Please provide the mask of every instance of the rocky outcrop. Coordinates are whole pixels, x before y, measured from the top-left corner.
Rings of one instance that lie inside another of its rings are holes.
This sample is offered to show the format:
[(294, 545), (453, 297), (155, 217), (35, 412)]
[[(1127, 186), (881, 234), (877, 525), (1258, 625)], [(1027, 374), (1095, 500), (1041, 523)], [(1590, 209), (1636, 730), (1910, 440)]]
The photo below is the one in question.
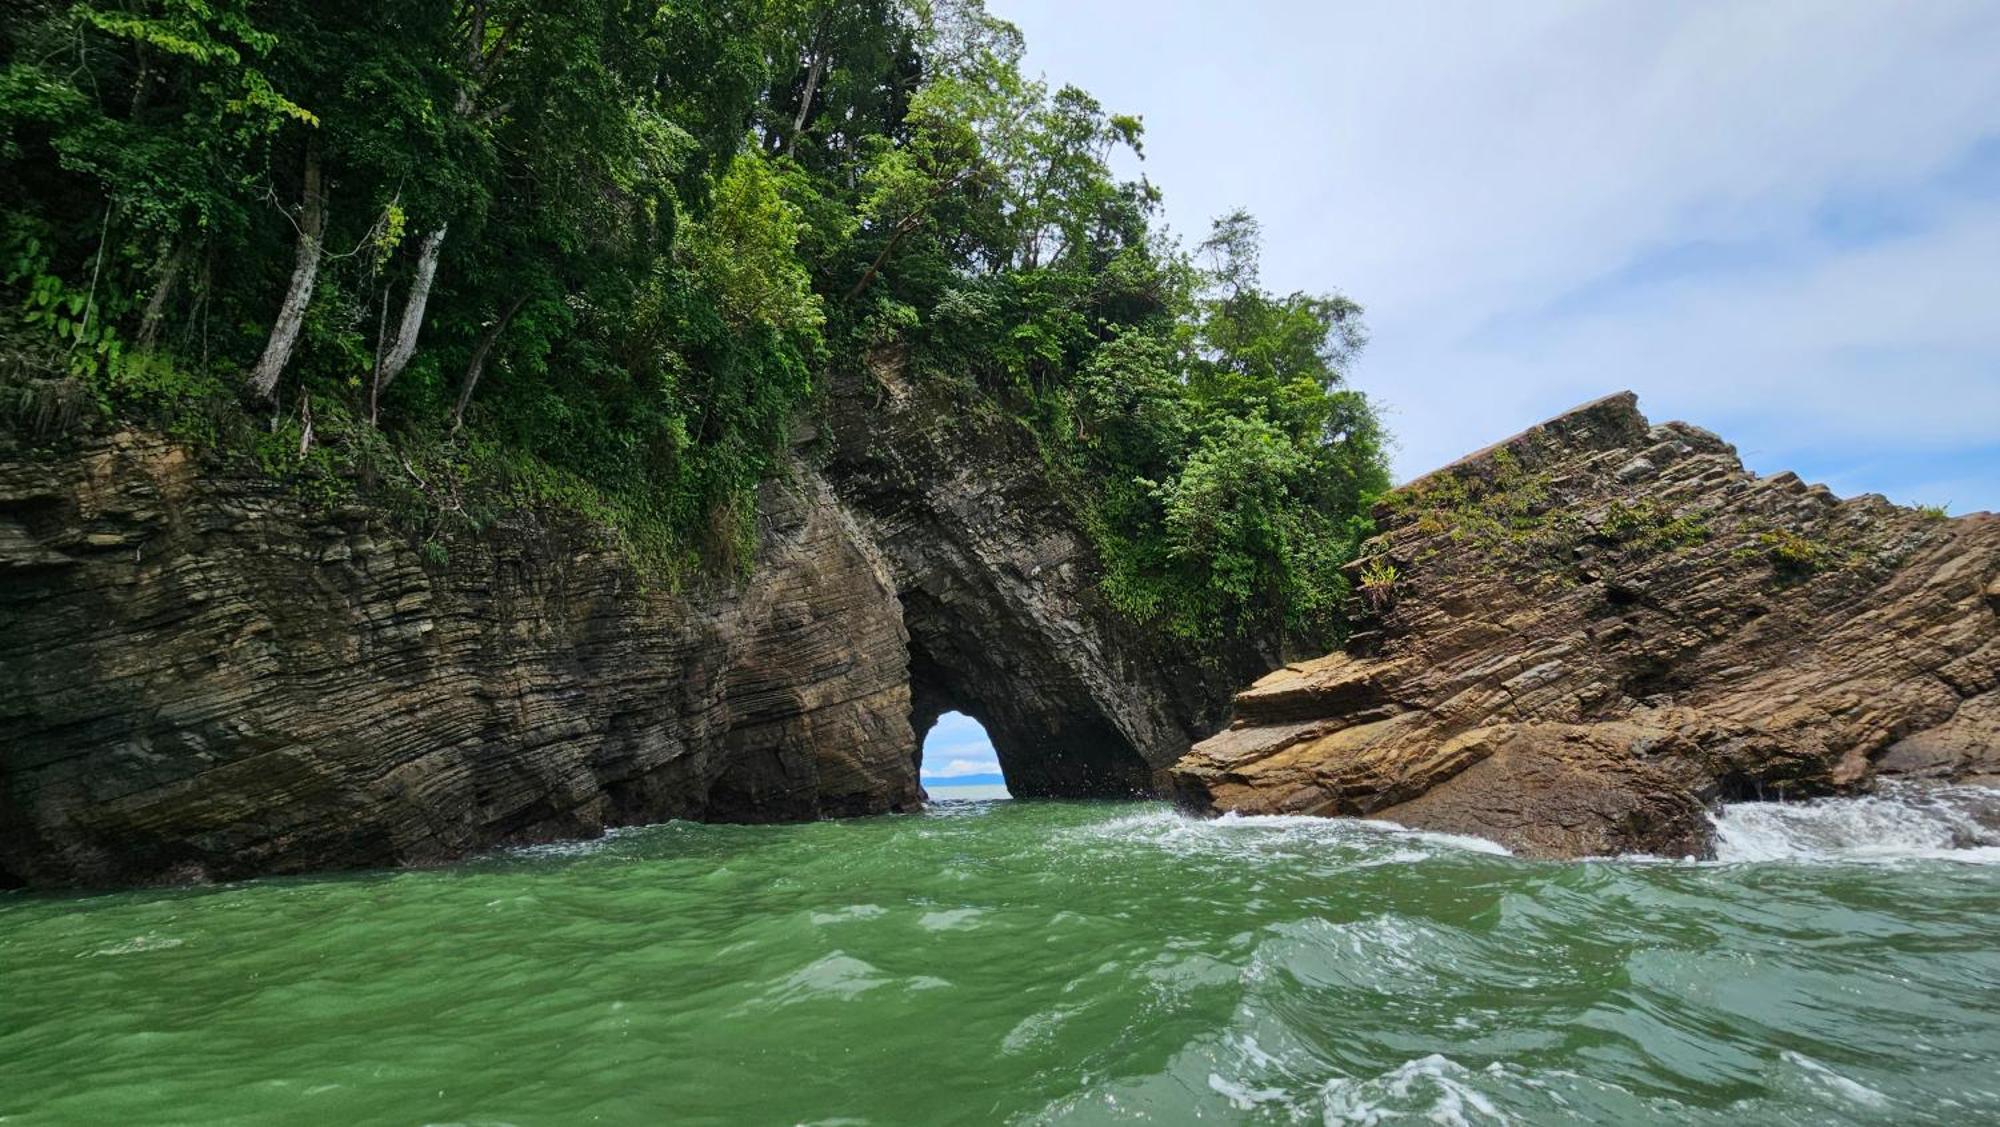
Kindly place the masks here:
[(945, 386), (917, 387), (887, 365), (836, 383), (824, 434), (802, 436), (800, 465), (760, 494), (760, 547), (746, 579), (672, 593), (646, 583), (603, 532), (580, 521), (521, 511), (480, 535), (422, 548), (381, 511), (363, 502), (324, 512), (254, 472), (232, 472), (161, 438), (130, 432), (88, 439), (62, 458), (0, 457), (0, 886), (107, 885), (442, 861), (494, 845), (596, 835), (608, 826), (681, 818), (768, 822), (898, 811), (918, 805), (920, 738), (944, 709), (961, 709), (985, 722), (1017, 794), (1133, 795), (1225, 716), (1230, 689), (1274, 664), (1255, 650), (1203, 655), (1125, 622), (1098, 599), (1093, 555), (1018, 422), (972, 411)]
[(1950, 519), (1869, 496), (1843, 500), (1790, 474), (1756, 477), (1716, 435), (1681, 423), (1650, 425), (1628, 392), (1587, 405), (1398, 489), (1376, 512), (1380, 534), (1353, 568), (1361, 627), (1343, 652), (1276, 670), (1236, 697), (1232, 727), (1195, 747), (1170, 773), (1182, 802), (1200, 810), (1380, 817), (1420, 828), (1490, 837), (1527, 855), (1563, 857), (1639, 851), (1676, 856), (1709, 852), (1708, 800), (1854, 789), (1885, 773), (1968, 779), (2000, 775), (2000, 517), (1985, 513)]
[(1221, 727), (1234, 688), (1277, 664), (1276, 647), (1255, 639), (1199, 647), (1137, 624), (1112, 609), (1099, 593), (1097, 560), (1078, 519), (1052, 480), (1030, 433), (975, 390), (935, 378), (911, 379), (898, 364), (886, 362), (835, 386), (828, 408), (826, 475), (884, 557), (900, 594), (909, 637), (914, 728), (921, 735), (943, 711), (963, 711), (983, 723), (1015, 796), (1127, 796), (1156, 793), (1161, 774), (1196, 740)]
[(594, 835), (609, 825), (682, 817), (770, 820), (907, 809), (918, 803), (900, 610), (882, 563), (813, 473), (765, 487), (755, 580), (717, 593), (678, 596), (648, 587), (600, 532), (578, 524), (507, 526), (429, 557), (365, 505), (319, 514), (266, 480), (208, 470), (175, 443), (126, 432), (90, 444), (71, 459), (0, 464), (0, 809), (0, 873), (13, 883), (102, 885), (443, 860), (498, 843)]

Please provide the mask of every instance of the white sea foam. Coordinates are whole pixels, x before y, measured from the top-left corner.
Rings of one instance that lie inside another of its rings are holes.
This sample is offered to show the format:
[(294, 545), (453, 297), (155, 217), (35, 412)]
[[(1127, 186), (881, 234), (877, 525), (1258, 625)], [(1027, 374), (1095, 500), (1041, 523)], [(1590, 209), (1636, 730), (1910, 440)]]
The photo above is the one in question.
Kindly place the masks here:
[(1812, 861), (1887, 863), (1921, 860), (1944, 860), (1972, 863), (2000, 863), (2000, 790), (1974, 787), (1899, 784), (1870, 795), (1794, 802), (1757, 802), (1728, 804), (1715, 817), (1718, 859), (1725, 862)]
[(115, 956), (176, 948), (183, 945), (185, 941), (179, 938), (161, 936), (149, 933), (132, 938), (110, 946), (84, 953), (78, 957)]
[(1512, 851), (1497, 842), (1474, 836), (1414, 829), (1386, 820), (1355, 820), (1348, 820), (1353, 827), (1366, 831), (1405, 835), (1422, 842), (1450, 849), (1501, 856), (1510, 856)]
[(1288, 1104), (1287, 1093), (1280, 1088), (1260, 1088), (1211, 1072), (1206, 1080), (1210, 1089), (1224, 1096), (1235, 1109), (1245, 1111), (1253, 1110), (1260, 1104), (1277, 1103)]
[(1246, 856), (1262, 852), (1302, 846), (1318, 849), (1335, 848), (1365, 851), (1369, 863), (1418, 861), (1455, 853), (1510, 854), (1505, 847), (1485, 839), (1461, 835), (1415, 830), (1387, 821), (1295, 815), (1244, 815), (1230, 812), (1214, 818), (1196, 817), (1169, 810), (1151, 810), (1091, 825), (1080, 832), (1125, 843), (1147, 845), (1172, 851)]
[(810, 922), (817, 926), (877, 918), (888, 914), (888, 909), (876, 904), (869, 903), (850, 905), (833, 911), (815, 911), (810, 914)]
[(1866, 1108), (1875, 1109), (1888, 1107), (1891, 1102), (1882, 1092), (1842, 1075), (1824, 1064), (1798, 1052), (1787, 1050), (1780, 1054), (1783, 1060), (1797, 1067), (1813, 1086), (1822, 1089), (1838, 1098)]
[(1338, 1078), (1327, 1082), (1322, 1089), (1323, 1120), (1327, 1125), (1352, 1124), (1374, 1125), (1416, 1119), (1448, 1127), (1472, 1127), (1476, 1124), (1504, 1124), (1514, 1121), (1475, 1087), (1473, 1072), (1438, 1053), (1406, 1062), (1388, 1073), (1370, 1079)]

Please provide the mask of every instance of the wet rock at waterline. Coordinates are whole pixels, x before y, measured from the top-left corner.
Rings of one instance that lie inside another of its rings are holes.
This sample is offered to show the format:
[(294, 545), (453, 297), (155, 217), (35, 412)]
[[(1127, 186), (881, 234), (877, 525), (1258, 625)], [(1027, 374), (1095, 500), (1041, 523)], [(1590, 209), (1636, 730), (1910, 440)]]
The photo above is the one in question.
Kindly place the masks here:
[(1353, 568), (1361, 627), (1343, 652), (1279, 669), (1237, 696), (1231, 728), (1200, 744), (1169, 773), (1180, 801), (1200, 810), (1380, 817), (1420, 828), (1486, 836), (1528, 855), (1562, 857), (1632, 852), (1705, 855), (1710, 849), (1705, 801), (1861, 789), (1878, 775), (1991, 780), (2000, 770), (2000, 520), (1986, 513), (1952, 519), (1867, 496), (1843, 500), (1790, 474), (1756, 477), (1716, 435), (1681, 423), (1649, 424), (1627, 392), (1587, 405), (1400, 488), (1376, 510), (1380, 534)]
[(1127, 795), (1150, 790), (1154, 775), (1222, 722), (1231, 690), (1276, 663), (1250, 645), (1218, 662), (1123, 622), (1100, 601), (1087, 542), (1046, 483), (1032, 446), (1011, 421), (967, 416), (944, 390), (919, 390), (885, 370), (835, 384), (829, 434), (806, 437), (794, 472), (760, 492), (759, 545), (746, 578), (669, 592), (643, 579), (604, 530), (545, 513), (515, 511), (480, 535), (424, 546), (368, 502), (317, 508), (260, 475), (204, 463), (179, 444), (132, 432), (90, 437), (59, 458), (0, 452), (0, 886), (111, 885), (443, 861), (490, 845), (593, 836), (607, 826), (665, 820), (788, 821), (909, 809), (918, 803), (917, 742), (939, 712), (959, 708), (983, 720), (1018, 794)]

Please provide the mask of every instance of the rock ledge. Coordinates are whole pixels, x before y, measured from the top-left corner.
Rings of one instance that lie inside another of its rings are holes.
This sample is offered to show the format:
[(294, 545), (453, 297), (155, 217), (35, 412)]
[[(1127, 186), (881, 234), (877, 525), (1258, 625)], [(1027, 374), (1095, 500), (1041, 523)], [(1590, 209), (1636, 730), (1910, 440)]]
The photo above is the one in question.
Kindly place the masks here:
[(1487, 837), (1528, 856), (1567, 857), (1635, 852), (1704, 856), (1713, 850), (1705, 802), (1859, 789), (1879, 775), (2000, 781), (2000, 518), (1986, 512), (1953, 519), (1868, 496), (1844, 500), (1791, 474), (1755, 476), (1715, 434), (1681, 423), (1649, 424), (1628, 391), (1587, 404), (1400, 488), (1376, 510), (1381, 533), (1352, 567), (1361, 626), (1343, 652), (1276, 670), (1236, 697), (1231, 728), (1193, 747), (1168, 773), (1179, 801), (1195, 810), (1378, 817), (1421, 828)]

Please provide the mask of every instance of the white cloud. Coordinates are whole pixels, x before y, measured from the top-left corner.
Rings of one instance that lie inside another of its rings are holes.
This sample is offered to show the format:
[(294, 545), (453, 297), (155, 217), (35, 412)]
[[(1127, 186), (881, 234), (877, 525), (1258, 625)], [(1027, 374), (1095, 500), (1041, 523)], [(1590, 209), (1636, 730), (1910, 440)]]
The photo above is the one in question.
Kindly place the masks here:
[[(1367, 307), (1374, 339), (1355, 380), (1386, 406), (1402, 441), (1397, 472), (1408, 477), (1596, 394), (1632, 386), (1655, 418), (1682, 417), (1725, 433), (1760, 470), (1792, 466), (1848, 488), (1897, 492), (1931, 480), (1985, 484), (1955, 508), (2000, 506), (2000, 175), (1955, 192), (1939, 187), (2000, 129), (2000, 4), (1938, 0), (1921, 4), (1729, 2), (1271, 3), (991, 0), (1028, 33), (1031, 64), (1147, 118), (1149, 175), (1166, 190), (1170, 217), (1186, 233), (1239, 203), (1265, 219), (1267, 280), (1277, 288), (1344, 289)], [(1678, 273), (1643, 270), (1688, 248), (1724, 248)], [(1824, 229), (1829, 208), (1847, 201), (1863, 236)]]
[(923, 778), (955, 778), (976, 775), (996, 775), (1002, 773), (996, 755), (982, 726), (970, 717), (958, 712), (947, 712), (941, 716), (929, 732), (923, 734), (923, 762), (920, 773)]

